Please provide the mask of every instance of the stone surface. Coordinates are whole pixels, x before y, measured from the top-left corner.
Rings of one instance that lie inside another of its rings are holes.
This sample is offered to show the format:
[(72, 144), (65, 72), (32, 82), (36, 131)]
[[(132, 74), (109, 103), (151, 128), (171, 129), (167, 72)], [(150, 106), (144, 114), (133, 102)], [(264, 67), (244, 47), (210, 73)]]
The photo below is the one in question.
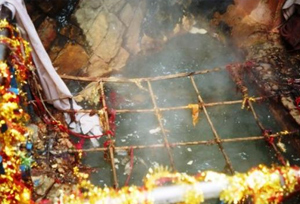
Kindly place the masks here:
[(78, 44), (83, 45), (85, 44), (85, 41), (84, 36), (81, 29), (75, 25), (69, 24), (62, 28), (61, 28), (59, 33), (64, 36), (68, 38), (68, 39), (72, 41), (76, 41)]
[(111, 62), (109, 66), (112, 70), (113, 71), (117, 71), (119, 70), (125, 66), (130, 55), (125, 49), (121, 47), (118, 53), (115, 57)]
[(86, 38), (89, 44), (92, 48), (94, 50), (96, 49), (106, 35), (107, 34), (109, 25), (108, 26), (108, 21), (107, 17), (108, 13), (104, 11), (100, 13), (99, 14), (96, 18), (95, 18), (93, 23), (91, 25), (91, 29), (87, 30), (86, 31)]
[(75, 75), (77, 75), (83, 67), (85, 67), (87, 63), (89, 58), (86, 52), (83, 48), (83, 47), (77, 44), (75, 44), (67, 43), (65, 47), (59, 54), (56, 59), (53, 63), (54, 66), (58, 68), (57, 72), (60, 74)]
[(125, 36), (125, 47), (130, 53), (135, 54), (136, 54), (141, 50), (139, 40), (140, 36), (141, 24), (143, 21), (145, 13), (146, 2), (144, 1), (140, 1), (137, 8), (136, 9), (134, 14), (133, 19), (130, 24), (127, 30), (127, 32)]
[(52, 44), (52, 45), (49, 51), (48, 52), (50, 58), (53, 63), (59, 54), (61, 50), (62, 51), (66, 44), (67, 44), (68, 40), (66, 37), (59, 35), (61, 36), (58, 36)]
[(108, 16), (108, 24), (109, 26), (106, 35), (99, 45), (98, 45), (94, 51), (96, 55), (101, 57), (105, 62), (110, 62), (112, 58), (114, 58), (118, 52), (121, 46), (123, 33), (125, 29), (123, 25), (115, 15), (110, 13)]
[(89, 65), (87, 69), (86, 74), (89, 76), (95, 76), (95, 77), (104, 75), (110, 72), (109, 67), (107, 63), (101, 58), (96, 55), (93, 55), (89, 60)]
[(90, 58), (85, 70), (85, 74), (89, 76), (99, 76), (108, 74), (114, 70), (118, 70), (125, 66), (130, 54), (136, 54), (140, 52), (140, 44), (139, 40), (140, 36), (141, 24), (144, 18), (146, 6), (146, 0), (139, 1), (133, 0), (105, 0), (101, 1), (95, 0), (89, 1), (82, 1), (79, 3), (79, 7), (74, 16), (77, 20), (79, 26), (82, 30), (89, 47)]
[(57, 27), (56, 23), (57, 22), (52, 19), (47, 17), (42, 23), (39, 27), (38, 32), (38, 34), (46, 50), (48, 50), (50, 47), (52, 43), (55, 39), (57, 35), (56, 28)]
[[(215, 19), (211, 22), (215, 23), (215, 20), (225, 22), (228, 26), (232, 28), (231, 32), (232, 38), (237, 46), (242, 47), (253, 45), (253, 42), (257, 41), (256, 38), (260, 38), (260, 41), (264, 42), (267, 40), (269, 31), (276, 27), (274, 20), (277, 10), (278, 2), (274, 3), (269, 3), (269, 1), (254, 0), (252, 1), (235, 0), (235, 4), (229, 6), (226, 13), (222, 15), (215, 14)], [(258, 35), (252, 35), (256, 33)]]
[(121, 11), (119, 15), (120, 20), (128, 27), (130, 24), (130, 23), (133, 19), (134, 12), (132, 7), (128, 2)]

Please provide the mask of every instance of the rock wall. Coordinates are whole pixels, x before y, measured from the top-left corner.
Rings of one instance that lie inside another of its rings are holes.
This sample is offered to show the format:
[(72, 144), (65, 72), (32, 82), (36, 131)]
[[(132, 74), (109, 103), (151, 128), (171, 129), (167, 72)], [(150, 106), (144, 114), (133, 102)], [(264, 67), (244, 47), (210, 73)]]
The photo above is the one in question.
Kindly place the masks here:
[[(146, 0), (91, 0), (87, 1), (69, 0), (55, 0), (51, 1), (33, 0), (26, 0), (27, 9), (37, 29), (44, 46), (48, 52), (53, 63), (56, 68), (58, 73), (77, 76), (102, 76), (118, 70), (125, 66), (130, 55), (134, 55), (140, 52), (140, 33), (141, 27), (146, 11)], [(64, 16), (59, 13), (66, 13), (70, 15)], [(67, 23), (64, 22), (69, 19)]]
[(287, 52), (281, 40), (278, 29), (282, 22), (282, 18), (281, 9), (285, 0), (274, 1), (254, 0), (249, 1), (239, 0), (235, 0), (235, 4), (228, 7), (227, 12), (221, 15), (216, 13), (211, 23), (216, 26), (225, 23), (231, 28), (231, 39), (237, 47), (241, 48), (246, 55), (247, 60), (255, 62), (255, 65), (251, 71), (253, 79), (261, 89), (264, 95), (268, 95), (277, 96), (275, 103), (276, 109), (281, 102), (286, 111), (280, 113), (284, 114), (278, 116), (279, 120), (285, 121), (287, 127), (294, 122), (287, 122), (290, 115), (296, 123), (300, 126), (300, 114), (295, 102), (299, 96), (297, 84), (293, 82), (300, 74), (300, 66), (299, 53), (291, 53)]
[(86, 74), (90, 76), (102, 76), (104, 75), (120, 69), (125, 66), (128, 59), (131, 54), (136, 54), (140, 51), (139, 38), (141, 24), (144, 17), (146, 6), (145, 0), (138, 1), (134, 0), (102, 0), (104, 1), (95, 0), (93, 1), (80, 1), (78, 10), (75, 13), (75, 17), (85, 36), (89, 47), (89, 59), (85, 71)]

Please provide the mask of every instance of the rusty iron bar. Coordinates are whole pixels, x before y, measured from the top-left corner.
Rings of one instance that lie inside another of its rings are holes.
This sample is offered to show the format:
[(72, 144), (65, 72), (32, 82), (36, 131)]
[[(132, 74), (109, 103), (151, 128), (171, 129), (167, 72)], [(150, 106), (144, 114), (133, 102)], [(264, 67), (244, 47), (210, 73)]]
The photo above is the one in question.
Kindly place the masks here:
[(223, 67), (218, 67), (214, 68), (205, 70), (201, 70), (187, 73), (181, 73), (170, 75), (161, 76), (153, 77), (136, 78), (132, 79), (123, 78), (109, 77), (81, 77), (66, 75), (60, 75), (60, 76), (62, 79), (73, 80), (91, 82), (106, 82), (125, 83), (129, 83), (127, 82), (133, 83), (142, 82), (153, 81), (169, 79), (186, 77), (195, 75), (206, 74), (208, 73), (221, 71), (226, 69)]
[[(215, 138), (217, 144), (224, 158), (229, 169), (232, 174), (234, 173), (234, 170), (230, 160), (227, 154), (226, 154), (221, 142), (220, 136), (218, 134), (212, 122), (205, 106), (203, 106), (201, 107), (207, 119), (212, 131)], [(195, 82), (193, 76), (188, 77), (190, 78), (193, 86), (197, 94), (198, 100), (200, 102), (200, 106), (202, 104), (204, 104), (204, 102), (202, 98)]]
[[(267, 132), (267, 135), (264, 133), (266, 129), (265, 128), (259, 119), (255, 110), (252, 103), (252, 99), (251, 101), (248, 94), (248, 89), (244, 84), (240, 75), (239, 72), (242, 67), (241, 66), (237, 67), (231, 68), (231, 73), (232, 79), (235, 83), (243, 95), (244, 100), (243, 101), (242, 108), (245, 108), (246, 105), (248, 105), (250, 109), (257, 124), (263, 133), (265, 139), (268, 140), (269, 135)], [(280, 162), (284, 164), (282, 165), (286, 165), (286, 160), (284, 156), (281, 153), (273, 142), (268, 142), (268, 144), (270, 144), (274, 150), (279, 161)]]
[[(263, 133), (266, 129), (265, 128), (259, 119), (256, 112), (254, 108), (251, 100), (248, 100), (248, 102), (250, 109), (257, 124)], [(278, 160), (284, 164), (282, 165), (286, 165), (286, 159), (281, 153), (273, 142), (269, 142), (268, 144), (270, 144), (274, 150), (276, 154)], [(264, 134), (264, 138), (267, 139), (268, 139), (269, 135)], [(279, 159), (282, 158), (282, 160)]]
[[(201, 106), (210, 107), (221, 105), (231, 105), (243, 103), (244, 100), (236, 100), (232, 101), (227, 101), (215, 102), (200, 104)], [(138, 113), (153, 112), (156, 110), (152, 109), (115, 109), (116, 113)], [(187, 106), (176, 106), (178, 107), (173, 107), (159, 108), (161, 112), (162, 111), (167, 111), (178, 110), (191, 109), (191, 107)], [(88, 113), (95, 112), (98, 110), (90, 109), (82, 109), (80, 110), (63, 110), (63, 111), (68, 113), (79, 112)], [(264, 100), (264, 99), (272, 97), (273, 96), (270, 96), (266, 97), (258, 97), (252, 98), (257, 101)]]
[(159, 125), (161, 129), (162, 135), (163, 135), (164, 145), (166, 148), (167, 149), (170, 162), (171, 166), (172, 169), (175, 170), (174, 158), (173, 157), (172, 151), (169, 144), (167, 137), (167, 135), (161, 120), (162, 118), (162, 116), (160, 110), (157, 105), (155, 97), (150, 81), (147, 81), (149, 92), (151, 97), (155, 112), (155, 114), (158, 120)]
[[(114, 147), (114, 148), (116, 152), (121, 151), (126, 151), (132, 149), (130, 148), (137, 149), (150, 149), (163, 148), (166, 146), (163, 144), (153, 144), (151, 145), (140, 145), (124, 146)], [(169, 143), (169, 147), (184, 146), (205, 145), (213, 145), (217, 144), (216, 139), (212, 139), (214, 140), (193, 141), (187, 142), (181, 142)], [(220, 139), (221, 144), (222, 143), (230, 143), (235, 142), (252, 141), (263, 140), (266, 138), (263, 136), (250, 136), (246, 137), (240, 137), (236, 138)], [(100, 147), (96, 148), (92, 148), (79, 150), (75, 149), (61, 150), (51, 150), (52, 152), (57, 154), (66, 153), (85, 152), (89, 152), (106, 151), (109, 149), (106, 147)], [(270, 135), (268, 136), (272, 138), (283, 137), (292, 136), (296, 134), (299, 134), (299, 130), (295, 130), (287, 133), (282, 134), (284, 133), (278, 132)]]
[[(114, 145), (110, 142), (108, 147), (111, 163), (111, 164), (113, 175), (114, 188), (118, 189), (117, 188), (119, 187), (117, 175), (115, 166), (114, 153)], [(101, 98), (102, 106), (105, 107), (106, 107), (106, 104), (104, 90), (104, 82), (100, 82), (100, 88)], [(109, 120), (107, 111), (104, 111), (105, 119), (106, 120), (105, 127), (106, 130), (110, 130), (109, 124)], [(108, 139), (111, 140), (111, 135), (109, 134), (107, 134)]]

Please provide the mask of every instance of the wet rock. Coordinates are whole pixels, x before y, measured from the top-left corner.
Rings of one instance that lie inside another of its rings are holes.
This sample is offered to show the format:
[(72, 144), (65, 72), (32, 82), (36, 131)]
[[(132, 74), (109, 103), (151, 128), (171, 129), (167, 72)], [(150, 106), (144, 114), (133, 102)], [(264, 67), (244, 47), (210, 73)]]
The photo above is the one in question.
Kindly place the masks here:
[(119, 20), (114, 14), (109, 14), (107, 17), (109, 26), (106, 35), (102, 41), (97, 47), (94, 51), (95, 54), (99, 56), (106, 62), (112, 61), (110, 60), (115, 57), (119, 50), (121, 46), (123, 33), (125, 29), (123, 25)]
[(59, 54), (54, 62), (54, 66), (58, 68), (57, 72), (60, 74), (75, 75), (77, 75), (82, 68), (86, 66), (89, 57), (88, 56), (86, 52), (83, 48), (83, 47), (77, 44), (74, 45), (70, 43), (68, 43), (65, 47)]
[(281, 101), (282, 103), (288, 110), (292, 110), (296, 108), (296, 106), (295, 106), (292, 98), (290, 97), (281, 97)]
[(59, 35), (55, 40), (52, 45), (49, 51), (48, 52), (50, 58), (53, 63), (57, 57), (62, 50), (63, 50), (66, 45), (68, 41), (67, 37)]
[(72, 41), (76, 41), (78, 44), (83, 45), (85, 44), (85, 40), (81, 29), (76, 26), (72, 25), (73, 24), (69, 24), (67, 25), (61, 29), (60, 30), (60, 34), (66, 37), (70, 40)]
[(125, 47), (130, 53), (135, 54), (136, 54), (141, 50), (139, 40), (140, 34), (141, 24), (143, 21), (145, 13), (146, 2), (144, 1), (140, 1), (137, 8), (136, 9), (134, 14), (133, 19), (130, 24), (127, 30), (127, 32), (125, 36)]
[(53, 8), (53, 2), (50, 1), (38, 0), (38, 5), (41, 10), (45, 13), (49, 13)]
[[(99, 102), (99, 98), (98, 95), (95, 96), (95, 87), (97, 87), (98, 82), (93, 82), (89, 84), (85, 87), (85, 89), (80, 92), (79, 92), (78, 96), (75, 97), (75, 99), (76, 101), (87, 100), (90, 102), (94, 103), (95, 101), (95, 103)], [(98, 99), (95, 98), (97, 98), (98, 96)]]
[(300, 125), (300, 114), (298, 110), (296, 109), (294, 109), (290, 111), (291, 116), (293, 117), (296, 122)]
[(130, 23), (133, 19), (134, 12), (132, 7), (128, 2), (121, 11), (119, 15), (120, 20), (128, 27), (130, 24)]
[(95, 18), (93, 23), (91, 24), (90, 29), (86, 30), (88, 29), (85, 30), (86, 34), (87, 37), (86, 37), (89, 44), (92, 48), (94, 51), (102, 41), (106, 35), (108, 30), (109, 24), (108, 26), (108, 21), (107, 17), (108, 13), (104, 11), (103, 11)]
[(114, 13), (118, 13), (126, 3), (126, 1), (124, 0), (103, 0), (103, 3), (106, 9), (111, 12)]
[(100, 57), (96, 55), (94, 55), (90, 58), (89, 63), (90, 65), (88, 67), (86, 72), (88, 76), (95, 76), (95, 77), (104, 75), (108, 73), (109, 73), (109, 65)]
[(260, 1), (256, 7), (256, 8), (252, 10), (249, 16), (251, 18), (255, 21), (264, 24), (268, 24), (272, 23), (272, 12), (269, 8), (267, 4), (261, 1)]
[(125, 66), (130, 55), (125, 49), (121, 47), (118, 53), (115, 57), (111, 62), (109, 65), (109, 66), (112, 70), (113, 71), (117, 71), (124, 67)]
[(57, 28), (56, 22), (55, 20), (47, 17), (42, 23), (39, 27), (38, 32), (38, 34), (46, 50), (48, 50), (53, 42), (57, 35), (56, 26)]
[(232, 27), (231, 33), (233, 41), (235, 41), (236, 45), (240, 47), (245, 47), (259, 43), (269, 41), (269, 36), (273, 35), (269, 31), (273, 23), (275, 13), (277, 8), (278, 2), (276, 2), (273, 4), (269, 3), (269, 1), (264, 1), (256, 0), (250, 1), (236, 0), (234, 5), (229, 6), (226, 13), (222, 15), (215, 15), (214, 24), (217, 22), (225, 22), (231, 29)]

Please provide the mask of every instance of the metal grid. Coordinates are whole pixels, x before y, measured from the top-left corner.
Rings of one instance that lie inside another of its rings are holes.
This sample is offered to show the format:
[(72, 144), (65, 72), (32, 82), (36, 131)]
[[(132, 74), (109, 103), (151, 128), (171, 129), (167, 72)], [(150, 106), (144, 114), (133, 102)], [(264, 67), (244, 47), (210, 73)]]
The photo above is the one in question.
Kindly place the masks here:
[[(245, 141), (266, 140), (274, 150), (277, 158), (280, 163), (284, 165), (286, 164), (286, 160), (276, 145), (271, 141), (275, 138), (279, 138), (286, 136), (295, 135), (299, 130), (291, 131), (282, 131), (272, 134), (267, 131), (260, 120), (253, 106), (253, 102), (259, 101), (274, 97), (275, 96), (253, 97), (248, 97), (247, 89), (235, 72), (242, 67), (235, 67), (230, 71), (233, 71), (232, 78), (240, 91), (242, 92), (243, 98), (239, 100), (205, 103), (194, 79), (194, 75), (207, 74), (205, 73), (224, 71), (227, 69), (225, 68), (217, 68), (189, 73), (181, 73), (172, 75), (149, 78), (137, 78), (133, 79), (117, 78), (93, 78), (85, 77), (61, 76), (62, 78), (70, 80), (97, 82), (100, 84), (100, 94), (101, 92), (100, 102), (103, 109), (101, 110), (107, 110), (107, 107), (105, 99), (104, 86), (106, 82), (119, 83), (134, 83), (138, 85), (142, 82), (145, 82), (152, 101), (153, 107), (152, 109), (136, 109), (132, 110), (126, 109), (121, 109), (115, 110), (117, 114), (130, 113), (144, 113), (153, 112), (157, 119), (158, 124), (161, 129), (163, 144), (140, 145), (126, 146), (116, 146), (110, 142), (108, 147), (93, 148), (78, 150), (71, 149), (64, 152), (93, 152), (98, 151), (109, 152), (111, 167), (113, 174), (113, 181), (114, 187), (118, 187), (119, 185), (117, 174), (114, 161), (115, 151), (152, 148), (166, 148), (171, 168), (176, 171), (174, 162), (175, 164), (172, 148), (176, 146), (208, 145), (216, 144), (221, 152), (223, 156), (227, 166), (231, 173), (233, 173), (234, 169), (228, 156), (223, 146), (224, 143)], [(168, 140), (166, 130), (162, 122), (162, 112), (166, 111), (190, 109), (192, 108), (188, 106), (182, 106), (162, 108), (157, 106), (157, 100), (152, 85), (153, 81), (173, 79), (182, 77), (188, 77), (197, 96), (199, 110), (203, 111), (213, 133), (214, 139), (205, 141), (180, 142), (170, 143)], [(262, 135), (254, 136), (249, 136), (234, 138), (222, 139), (219, 135), (208, 113), (207, 108), (208, 107), (224, 105), (231, 105), (233, 104), (239, 104), (242, 106), (247, 106), (252, 113), (257, 125), (262, 130)], [(108, 115), (107, 111), (104, 111), (106, 123), (104, 129), (108, 130), (110, 129)], [(75, 112), (83, 112), (90, 113), (100, 110), (78, 110)], [(107, 134), (108, 140), (111, 140), (112, 136)], [(72, 112), (75, 110), (69, 110), (65, 112)]]

